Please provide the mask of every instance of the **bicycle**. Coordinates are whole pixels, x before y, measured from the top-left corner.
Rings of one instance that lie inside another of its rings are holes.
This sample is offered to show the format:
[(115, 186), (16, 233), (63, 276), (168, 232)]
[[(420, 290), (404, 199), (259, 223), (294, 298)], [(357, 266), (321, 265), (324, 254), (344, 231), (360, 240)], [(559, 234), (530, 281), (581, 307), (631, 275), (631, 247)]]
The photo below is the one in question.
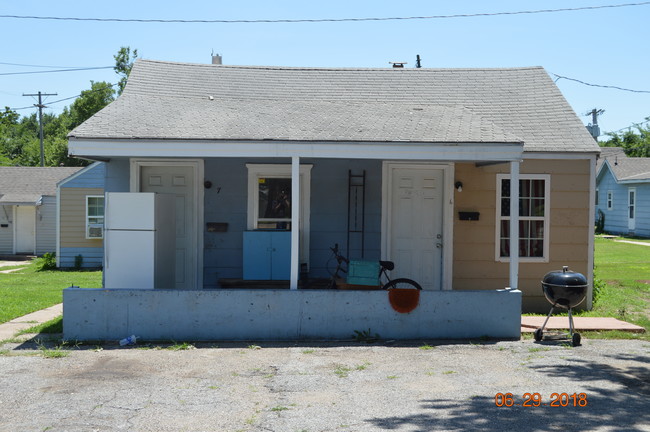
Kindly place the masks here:
[[(385, 261), (379, 260), (379, 280), (381, 284), (382, 276), (388, 281), (381, 286), (381, 289), (387, 290), (394, 289), (413, 289), (422, 290), (422, 287), (414, 280), (406, 278), (401, 278), (391, 279), (388, 272), (394, 270), (395, 266), (393, 261)], [(351, 260), (340, 254), (338, 244), (338, 243), (331, 247), (330, 248), (337, 263), (336, 269), (332, 275), (330, 281), (329, 288), (337, 288), (337, 284), (342, 284), (344, 280), (342, 276), (338, 272), (347, 273), (347, 271), (344, 267), (344, 262), (347, 267)]]

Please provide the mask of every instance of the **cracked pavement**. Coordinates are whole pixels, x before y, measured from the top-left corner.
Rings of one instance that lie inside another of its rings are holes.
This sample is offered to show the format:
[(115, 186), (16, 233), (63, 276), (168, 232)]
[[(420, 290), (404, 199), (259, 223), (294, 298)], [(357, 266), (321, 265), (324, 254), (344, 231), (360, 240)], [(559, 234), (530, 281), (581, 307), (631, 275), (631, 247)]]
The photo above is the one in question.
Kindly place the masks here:
[[(527, 341), (471, 342), (455, 341), (363, 344), (355, 343), (262, 343), (258, 346), (244, 343), (197, 344), (197, 349), (176, 350), (147, 346), (120, 348), (116, 346), (70, 348), (64, 358), (47, 358), (33, 343), (5, 344), (0, 354), (0, 431), (258, 431), (323, 432), (330, 431), (531, 430), (650, 431), (650, 342), (630, 340), (588, 340), (575, 349), (553, 341), (538, 343)], [(551, 403), (552, 393), (568, 394), (568, 406), (521, 406), (526, 393), (539, 393), (543, 403)], [(499, 393), (511, 393), (515, 406), (496, 407), (495, 396)], [(572, 394), (585, 393), (585, 406), (573, 406)]]

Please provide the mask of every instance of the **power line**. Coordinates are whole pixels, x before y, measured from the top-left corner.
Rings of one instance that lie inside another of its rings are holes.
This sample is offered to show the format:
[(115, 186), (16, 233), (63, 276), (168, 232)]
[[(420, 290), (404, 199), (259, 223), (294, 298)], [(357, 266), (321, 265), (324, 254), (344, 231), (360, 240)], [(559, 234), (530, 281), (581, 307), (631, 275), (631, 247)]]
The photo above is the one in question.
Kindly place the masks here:
[[(62, 99), (61, 99), (50, 102), (48, 102), (48, 105), (50, 105), (62, 102), (80, 97), (83, 94), (80, 94)], [(34, 107), (34, 105), (29, 106), (17, 108), (9, 108), (10, 110), (15, 111), (27, 109), (30, 109)], [(82, 92), (86, 93), (89, 92), (91, 93), (104, 90), (107, 88), (105, 87), (102, 88), (93, 90), (85, 90)], [(118, 84), (114, 83), (109, 83), (107, 87), (114, 87)]]
[(66, 69), (75, 68), (83, 68), (79, 66), (64, 66), (38, 65), (24, 64), (14, 63), (0, 62), (0, 65), (16, 66), (27, 67), (49, 68), (68, 68)]
[(608, 85), (602, 85), (589, 83), (573, 78), (571, 78), (555, 74), (551, 74), (556, 77), (557, 77), (556, 82), (560, 79), (564, 79), (580, 83), (581, 84), (593, 87), (606, 88), (614, 89), (624, 91), (636, 93), (650, 93), (650, 91), (644, 90), (637, 90), (624, 88), (616, 86)]
[(504, 12), (463, 14), (443, 15), (398, 17), (376, 17), (354, 18), (334, 18), (312, 19), (269, 19), (247, 20), (240, 19), (232, 20), (217, 19), (211, 20), (205, 20), (193, 19), (189, 20), (177, 19), (152, 19), (92, 18), (70, 17), (36, 16), (8, 15), (0, 15), (0, 18), (44, 20), (73, 21), (113, 22), (128, 23), (209, 23), (232, 24), (281, 23), (308, 23), (341, 22), (381, 21), (414, 20), (445, 19), (501, 16), (531, 14), (549, 13), (617, 8), (649, 5), (650, 1), (643, 2), (609, 5), (579, 7), (573, 8), (546, 9), (536, 10)]
[(0, 73), (0, 76), (17, 75), (36, 74), (51, 73), (60, 72), (83, 71), (89, 70), (106, 69), (113, 69), (115, 66), (106, 66), (104, 67), (97, 67), (77, 68), (59, 69), (55, 70), (39, 71), (26, 71), (20, 72)]
[(628, 130), (634, 127), (637, 127), (642, 126), (647, 123), (650, 123), (650, 116), (643, 121), (635, 123), (633, 123), (629, 126), (624, 127), (615, 131), (611, 131), (605, 132), (608, 134), (615, 134), (624, 130)]

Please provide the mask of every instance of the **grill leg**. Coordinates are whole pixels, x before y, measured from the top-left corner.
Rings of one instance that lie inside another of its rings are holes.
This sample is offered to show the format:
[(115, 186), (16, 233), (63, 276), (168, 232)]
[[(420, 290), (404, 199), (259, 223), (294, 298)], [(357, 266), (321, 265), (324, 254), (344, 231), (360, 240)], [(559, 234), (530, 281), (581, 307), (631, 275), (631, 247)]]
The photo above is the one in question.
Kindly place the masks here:
[(572, 309), (570, 308), (568, 308), (568, 313), (570, 332), (570, 336), (573, 336), (574, 332), (574, 326), (572, 314)]
[(556, 303), (554, 303), (545, 320), (541, 328), (540, 328), (542, 332), (545, 327), (550, 317), (553, 312), (556, 305)]

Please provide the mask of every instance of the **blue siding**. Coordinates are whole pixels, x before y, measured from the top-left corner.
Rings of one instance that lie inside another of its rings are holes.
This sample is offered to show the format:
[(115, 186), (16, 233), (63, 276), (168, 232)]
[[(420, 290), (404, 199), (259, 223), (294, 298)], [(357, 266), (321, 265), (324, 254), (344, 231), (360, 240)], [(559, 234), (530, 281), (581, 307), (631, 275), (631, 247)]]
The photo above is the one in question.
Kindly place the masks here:
[[(327, 266), (331, 254), (329, 247), (337, 243), (346, 252), (348, 169), (356, 173), (366, 169), (366, 220), (365, 259), (380, 259), (381, 199), (381, 161), (349, 160), (315, 160), (301, 159), (302, 164), (313, 164), (311, 176), (310, 264), (310, 277), (328, 277)], [(205, 189), (205, 222), (215, 222), (228, 223), (228, 232), (204, 232), (204, 288), (218, 288), (218, 278), (242, 278), (243, 250), (243, 233), (247, 227), (247, 163), (288, 163), (287, 160), (254, 159), (205, 159), (205, 179), (211, 181), (213, 185), (210, 189)], [(350, 250), (350, 258), (360, 258), (360, 249), (356, 247)]]
[[(601, 172), (597, 179), (598, 199), (598, 204), (596, 207), (596, 217), (598, 217), (598, 210), (601, 210), (605, 216), (605, 224), (604, 229), (606, 233), (625, 235), (631, 234), (628, 225), (628, 192), (630, 188), (636, 188), (636, 202), (635, 225), (634, 235), (644, 237), (650, 237), (650, 184), (645, 183), (619, 184), (616, 181), (610, 170), (605, 166)], [(607, 210), (607, 191), (613, 191), (613, 209)]]
[(130, 166), (128, 158), (123, 159), (115, 158), (106, 164), (105, 183), (104, 188), (106, 192), (129, 192), (130, 188)]
[(70, 268), (75, 266), (75, 257), (79, 255), (83, 256), (82, 267), (85, 268), (98, 268), (103, 266), (103, 248), (86, 248), (78, 247), (76, 248), (61, 248), (60, 253), (60, 268)]
[(106, 164), (100, 162), (92, 165), (86, 168), (74, 178), (61, 184), (60, 188), (104, 188), (106, 169)]

